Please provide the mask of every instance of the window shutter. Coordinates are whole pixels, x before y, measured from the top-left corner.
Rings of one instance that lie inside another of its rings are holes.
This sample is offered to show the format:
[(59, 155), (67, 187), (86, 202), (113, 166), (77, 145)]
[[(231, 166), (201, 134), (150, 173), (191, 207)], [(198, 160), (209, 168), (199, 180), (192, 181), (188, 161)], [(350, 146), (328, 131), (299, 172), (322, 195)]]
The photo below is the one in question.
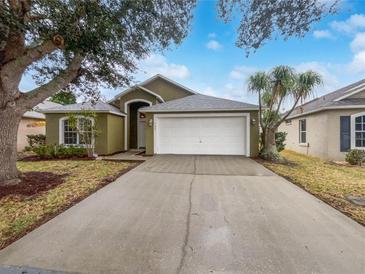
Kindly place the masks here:
[(347, 152), (351, 147), (351, 137), (350, 120), (350, 116), (340, 116), (340, 151), (343, 152)]

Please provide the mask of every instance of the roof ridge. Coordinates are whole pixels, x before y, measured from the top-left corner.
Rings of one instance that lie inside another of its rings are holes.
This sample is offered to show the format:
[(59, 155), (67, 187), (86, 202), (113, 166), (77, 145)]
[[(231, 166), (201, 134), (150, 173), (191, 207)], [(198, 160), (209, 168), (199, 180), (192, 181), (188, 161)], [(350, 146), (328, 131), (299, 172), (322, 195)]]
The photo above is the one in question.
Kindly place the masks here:
[[(302, 104), (297, 106), (295, 109), (299, 107), (302, 107), (309, 104), (313, 102), (332, 95), (336, 93), (336, 92), (345, 91), (349, 89), (352, 89), (361, 84), (365, 84), (365, 78), (356, 82), (345, 86), (337, 89), (331, 92), (325, 94), (321, 96), (314, 98), (311, 100)], [(344, 95), (345, 94), (340, 94), (336, 97), (332, 99), (334, 100)]]

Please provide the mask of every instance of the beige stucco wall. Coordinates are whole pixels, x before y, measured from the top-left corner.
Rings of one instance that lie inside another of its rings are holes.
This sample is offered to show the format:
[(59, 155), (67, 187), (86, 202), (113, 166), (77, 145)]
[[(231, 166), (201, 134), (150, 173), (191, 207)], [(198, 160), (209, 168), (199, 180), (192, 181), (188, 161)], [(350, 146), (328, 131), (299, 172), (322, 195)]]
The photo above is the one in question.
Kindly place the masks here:
[[(279, 127), (279, 131), (283, 131), (288, 133), (286, 140), (286, 148), (301, 153), (319, 157), (328, 160), (336, 160), (341, 161), (345, 159), (345, 152), (340, 152), (340, 116), (350, 116), (356, 113), (365, 111), (365, 109), (340, 109), (336, 110), (328, 110), (292, 119), (291, 120), (291, 125), (287, 125), (285, 122)], [(308, 146), (303, 146), (299, 144), (299, 119), (306, 119), (307, 133), (307, 140)]]
[[(258, 154), (259, 144), (259, 137), (258, 116), (258, 111), (249, 111), (250, 115), (250, 119), (252, 122), (253, 118), (256, 121), (254, 125), (250, 122), (250, 156), (255, 158)], [(151, 124), (148, 122), (151, 120), (153, 121), (153, 115), (155, 115), (151, 113), (147, 113), (146, 116), (146, 131), (145, 129), (146, 137), (146, 154), (149, 155), (153, 155), (154, 153), (154, 128), (153, 123)]]
[(327, 128), (328, 134), (327, 146), (328, 152), (328, 159), (335, 160), (344, 160), (345, 158), (345, 152), (340, 152), (340, 116), (350, 116), (357, 113), (364, 112), (365, 108), (363, 109), (351, 109), (345, 110), (347, 109), (339, 110), (331, 110), (327, 111), (328, 120), (328, 124)]
[[(124, 117), (118, 116), (112, 114), (104, 113), (98, 113), (96, 117), (96, 121), (97, 135), (95, 139), (95, 150), (97, 154), (101, 155), (105, 155), (110, 154), (124, 150)], [(46, 144), (59, 144), (59, 119), (68, 115), (64, 113), (54, 113), (50, 114), (46, 114)]]
[[(286, 143), (286, 148), (290, 150), (296, 151), (300, 153), (307, 154), (323, 158), (327, 158), (327, 148), (326, 144), (327, 136), (327, 130), (320, 130), (327, 126), (327, 116), (325, 112), (321, 112), (314, 114), (310, 115), (296, 119), (291, 119), (291, 124), (282, 123), (279, 128), (279, 131), (287, 132)], [(306, 119), (307, 135), (306, 139), (308, 146), (299, 144), (299, 120)]]
[(27, 137), (27, 135), (40, 134), (45, 134), (46, 130), (45, 123), (46, 122), (42, 119), (22, 118), (19, 125), (18, 129), (17, 138), (17, 151), (19, 152), (23, 151), (25, 147), (29, 145)]

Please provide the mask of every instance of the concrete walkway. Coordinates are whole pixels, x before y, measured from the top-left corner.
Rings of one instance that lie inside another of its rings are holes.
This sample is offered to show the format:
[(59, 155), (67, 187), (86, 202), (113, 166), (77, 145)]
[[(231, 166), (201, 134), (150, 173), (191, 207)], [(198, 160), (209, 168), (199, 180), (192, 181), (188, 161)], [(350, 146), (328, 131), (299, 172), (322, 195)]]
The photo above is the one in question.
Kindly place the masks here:
[(68, 272), (101, 273), (294, 273), (365, 273), (365, 228), (282, 178), (273, 174), (252, 160), (241, 157), (207, 156), (160, 156), (154, 157), (78, 204), (0, 252), (0, 264)]

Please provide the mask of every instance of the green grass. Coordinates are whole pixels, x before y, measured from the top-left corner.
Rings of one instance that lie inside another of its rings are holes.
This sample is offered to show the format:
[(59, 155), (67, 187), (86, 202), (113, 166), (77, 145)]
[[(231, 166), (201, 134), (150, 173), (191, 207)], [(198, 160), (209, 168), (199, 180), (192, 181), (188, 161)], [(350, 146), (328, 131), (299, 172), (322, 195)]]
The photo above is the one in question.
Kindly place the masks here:
[(12, 241), (20, 237), (49, 219), (53, 217), (72, 205), (76, 202), (86, 197), (101, 187), (106, 184), (104, 179), (111, 176), (115, 176), (132, 165), (131, 163), (120, 162), (102, 161), (72, 160), (60, 160), (57, 161), (18, 162), (18, 167), (20, 171), (25, 172), (29, 171), (50, 172), (58, 174), (68, 174), (65, 178), (64, 182), (54, 188), (29, 197), (18, 195), (10, 195), (0, 198), (0, 249), (4, 247)]
[(351, 203), (346, 199), (346, 195), (365, 197), (365, 168), (353, 166), (342, 166), (316, 158), (286, 150), (280, 153), (291, 163), (287, 164), (276, 164), (264, 161), (263, 160), (262, 164), (276, 173), (286, 178), (314, 195), (352, 218), (365, 226), (365, 207), (355, 205)]

